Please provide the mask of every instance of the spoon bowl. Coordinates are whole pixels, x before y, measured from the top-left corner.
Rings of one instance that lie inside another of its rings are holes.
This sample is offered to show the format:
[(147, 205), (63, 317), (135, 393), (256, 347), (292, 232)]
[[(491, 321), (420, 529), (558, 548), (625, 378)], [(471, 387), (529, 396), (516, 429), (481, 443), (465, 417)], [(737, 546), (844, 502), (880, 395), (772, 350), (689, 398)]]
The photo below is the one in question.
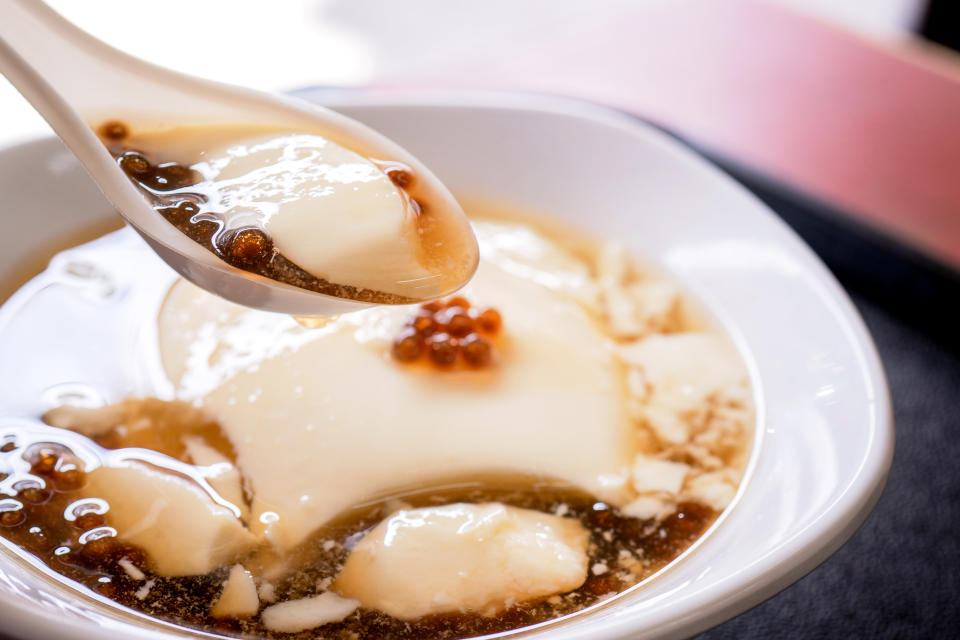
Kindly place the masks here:
[(73, 152), (114, 207), (162, 259), (185, 278), (207, 290), (236, 303), (264, 310), (306, 316), (339, 314), (368, 307), (370, 303), (312, 292), (236, 268), (200, 246), (158, 215), (117, 164), (94, 130), (100, 123), (119, 118), (137, 128), (160, 131), (178, 128), (252, 124), (317, 134), (369, 158), (405, 164), (413, 171), (432, 205), (461, 217), (465, 230), (469, 228), (462, 210), (448, 190), (422, 163), (397, 144), (363, 124), (328, 109), (292, 98), (204, 80), (156, 66), (125, 54), (86, 34), (38, 0), (5, 0), (0, 3), (0, 71), (27, 98)]

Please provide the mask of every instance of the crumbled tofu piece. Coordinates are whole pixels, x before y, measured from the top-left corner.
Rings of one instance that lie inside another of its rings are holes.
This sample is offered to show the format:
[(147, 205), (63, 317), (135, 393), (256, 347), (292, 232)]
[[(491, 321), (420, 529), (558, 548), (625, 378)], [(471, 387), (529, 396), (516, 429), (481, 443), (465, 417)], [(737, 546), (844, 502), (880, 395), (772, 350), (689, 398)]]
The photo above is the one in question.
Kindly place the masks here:
[(641, 327), (642, 336), (652, 333), (663, 333), (677, 330), (680, 325), (680, 319), (682, 297), (678, 288), (673, 285), (663, 281), (653, 280), (647, 280), (630, 285), (629, 292), (635, 303), (636, 307), (637, 322)]
[(155, 573), (164, 576), (201, 575), (234, 560), (237, 556), (253, 547), (256, 541), (231, 510), (215, 502), (201, 487), (182, 477), (150, 468), (132, 461), (126, 461), (120, 466), (99, 467), (88, 473), (84, 492), (87, 496), (104, 499), (110, 506), (107, 516), (109, 524), (117, 531), (120, 538), (144, 550), (150, 558)]
[(267, 582), (263, 582), (258, 589), (258, 594), (261, 601), (269, 603), (272, 603), (276, 601), (276, 593), (274, 584)]
[(601, 294), (600, 299), (602, 311), (606, 318), (608, 329), (615, 338), (636, 340), (652, 333), (661, 333), (676, 330), (680, 327), (682, 297), (679, 290), (672, 284), (658, 280), (645, 280), (629, 283), (630, 270), (629, 260), (623, 247), (615, 244), (607, 244), (599, 255), (596, 263), (597, 277)]
[(714, 459), (713, 467), (743, 468), (748, 450), (749, 433), (745, 426), (753, 422), (752, 404), (746, 396), (748, 392), (745, 380), (743, 384), (729, 387), (711, 396), (699, 411), (690, 417), (694, 432), (691, 442), (691, 450), (699, 447), (706, 450)]
[(251, 616), (256, 614), (259, 608), (259, 597), (253, 577), (241, 564), (236, 564), (231, 569), (219, 597), (209, 613), (215, 618), (242, 618)]
[(147, 577), (142, 570), (126, 557), (122, 557), (117, 563), (132, 580), (141, 581)]
[(694, 408), (714, 392), (737, 386), (747, 377), (743, 364), (731, 345), (721, 338), (710, 333), (688, 332), (668, 335), (653, 335), (642, 340), (621, 346), (618, 352), (622, 360), (629, 366), (636, 367), (643, 373), (645, 381), (652, 387), (651, 403), (680, 411)]
[(597, 278), (602, 285), (607, 287), (622, 284), (627, 277), (629, 266), (629, 259), (623, 246), (615, 243), (607, 243), (602, 248), (597, 257), (595, 266), (597, 273)]
[(704, 410), (711, 405), (716, 397), (740, 394), (747, 376), (742, 362), (732, 347), (722, 339), (709, 333), (690, 332), (664, 335), (657, 334), (619, 348), (617, 352), (624, 363), (642, 374), (647, 390), (641, 408), (633, 413), (664, 442), (670, 444), (683, 444), (690, 440), (696, 429), (704, 429), (703, 419), (710, 413)]
[(643, 328), (634, 299), (619, 285), (604, 287), (602, 291), (602, 299), (609, 330), (614, 337), (625, 339), (640, 337), (644, 333)]
[(604, 246), (596, 261), (597, 278), (599, 283), (601, 308), (606, 318), (609, 330), (615, 337), (630, 338), (639, 336), (641, 328), (637, 321), (635, 303), (623, 287), (628, 271), (628, 262), (626, 254), (622, 246), (610, 243)]
[(579, 522), (536, 511), (497, 504), (457, 504), (397, 512), (369, 532), (353, 550), (334, 585), (335, 590), (345, 596), (357, 598), (363, 605), (402, 619), (412, 619), (435, 613), (469, 611), (490, 615), (514, 603), (570, 591), (580, 586), (586, 578), (588, 563), (586, 551), (589, 535)]
[(155, 584), (155, 579), (150, 579), (145, 582), (134, 594), (135, 597), (140, 600), (143, 600), (147, 598), (152, 588)]
[(261, 614), (261, 620), (266, 628), (271, 631), (283, 633), (294, 633), (318, 627), (330, 623), (341, 621), (355, 611), (361, 604), (358, 600), (341, 597), (332, 592), (324, 592), (318, 596), (285, 602), (266, 607)]
[(594, 496), (603, 501), (613, 504), (622, 504), (628, 500), (633, 496), (634, 492), (631, 481), (630, 467), (625, 464), (618, 473), (607, 473), (597, 476), (593, 493)]
[(635, 368), (627, 369), (626, 377), (627, 389), (631, 397), (642, 401), (649, 393), (649, 389), (642, 373)]
[(729, 505), (736, 493), (738, 481), (733, 471), (724, 469), (716, 472), (706, 473), (693, 478), (688, 482), (684, 492), (687, 497), (708, 506), (717, 511), (721, 511)]
[(611, 333), (616, 337), (622, 339), (639, 339), (654, 333), (663, 333), (675, 330), (679, 327), (681, 298), (679, 290), (672, 285), (659, 281), (642, 281), (625, 288), (620, 283), (602, 287), (602, 294), (605, 313)]
[(643, 406), (640, 412), (641, 421), (648, 427), (664, 442), (668, 444), (686, 444), (690, 437), (690, 426), (677, 411), (670, 407), (652, 404)]
[(691, 468), (686, 464), (653, 458), (640, 453), (635, 460), (632, 471), (632, 479), (634, 487), (638, 493), (665, 492), (678, 495)]
[(653, 495), (644, 495), (637, 498), (621, 508), (621, 511), (628, 516), (644, 520), (660, 519), (674, 510), (674, 505), (672, 501)]

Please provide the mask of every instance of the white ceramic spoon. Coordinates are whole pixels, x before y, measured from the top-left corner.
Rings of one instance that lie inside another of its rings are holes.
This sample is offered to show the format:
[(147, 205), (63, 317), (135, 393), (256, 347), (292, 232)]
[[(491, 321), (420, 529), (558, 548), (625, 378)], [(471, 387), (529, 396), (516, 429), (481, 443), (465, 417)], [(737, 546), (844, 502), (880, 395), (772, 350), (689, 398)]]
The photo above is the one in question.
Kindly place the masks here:
[(318, 133), (366, 157), (401, 162), (412, 169), (432, 205), (461, 218), (470, 234), (463, 211), (446, 188), (426, 167), (397, 144), (356, 121), (329, 110), (290, 98), (203, 80), (149, 64), (110, 47), (73, 26), (39, 0), (0, 0), (0, 71), (28, 99), (72, 151), (120, 214), (168, 264), (190, 281), (222, 297), (250, 307), (296, 315), (333, 315), (363, 308), (369, 304), (315, 293), (235, 268), (197, 244), (156, 213), (123, 172), (91, 127), (103, 121), (117, 119), (148, 123), (153, 127), (222, 125), (226, 124), (279, 126), (291, 131)]

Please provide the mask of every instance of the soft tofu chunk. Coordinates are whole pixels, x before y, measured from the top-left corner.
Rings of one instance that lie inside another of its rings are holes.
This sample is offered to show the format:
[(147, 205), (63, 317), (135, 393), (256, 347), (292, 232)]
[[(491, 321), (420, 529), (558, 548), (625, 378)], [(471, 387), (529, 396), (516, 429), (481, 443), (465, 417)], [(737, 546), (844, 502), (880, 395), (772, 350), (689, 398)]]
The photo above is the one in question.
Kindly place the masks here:
[(342, 595), (357, 599), (366, 607), (373, 608), (402, 619), (412, 619), (429, 614), (458, 611), (471, 611), (489, 615), (515, 603), (577, 589), (586, 579), (588, 560), (586, 552), (589, 534), (577, 521), (526, 509), (497, 504), (457, 504), (400, 511), (382, 522), (363, 538), (352, 552), (333, 588)]
[(211, 610), (211, 615), (216, 618), (237, 618), (248, 617), (256, 614), (259, 608), (259, 598), (257, 588), (252, 575), (241, 564), (237, 564), (232, 567), (218, 599)]
[(639, 497), (622, 507), (621, 511), (628, 516), (645, 520), (660, 518), (674, 510), (674, 504), (672, 500), (667, 500), (655, 495), (644, 495)]
[(360, 606), (360, 601), (341, 597), (331, 592), (324, 592), (317, 596), (285, 602), (267, 607), (261, 614), (261, 619), (266, 628), (274, 632), (287, 633), (294, 633), (318, 627), (328, 623), (339, 622), (348, 616)]
[(228, 228), (249, 226), (262, 227), (285, 256), (313, 275), (335, 282), (402, 294), (396, 283), (430, 276), (421, 264), (414, 218), (403, 196), (387, 175), (370, 160), (323, 137), (309, 134), (255, 136), (206, 151), (207, 160), (197, 166), (216, 188), (209, 191), (210, 205), (226, 219)]
[[(463, 293), (478, 306), (492, 306), (503, 314), (505, 326), (499, 364), (489, 370), (437, 372), (412, 370), (389, 360), (390, 343), (412, 311), (408, 308), (381, 308), (345, 315), (322, 329), (307, 330), (286, 319), (224, 303), (190, 285), (174, 287), (161, 318), (161, 342), (168, 372), (188, 390), (192, 381), (222, 381), (201, 399), (204, 410), (217, 419), (237, 451), (237, 463), (252, 492), (251, 529), (283, 550), (289, 550), (338, 513), (372, 496), (392, 491), (398, 483), (426, 485), (448, 476), (508, 471), (541, 475), (571, 481), (603, 499), (610, 499), (605, 480), (629, 468), (635, 451), (635, 429), (626, 412), (620, 368), (592, 317), (574, 300), (485, 262)], [(350, 366), (321, 366), (317, 363), (346, 363)]]
[(706, 505), (717, 511), (721, 511), (726, 508), (733, 499), (737, 491), (738, 479), (732, 471), (723, 470), (703, 474), (691, 480), (686, 488), (687, 497)]
[(661, 460), (640, 454), (636, 457), (632, 472), (633, 484), (638, 493), (657, 492), (666, 492), (674, 495), (680, 492), (690, 468), (687, 464)]
[(109, 525), (116, 529), (120, 538), (144, 550), (149, 557), (152, 569), (161, 576), (201, 575), (232, 561), (255, 545), (255, 539), (230, 509), (215, 502), (201, 487), (182, 477), (156, 470), (142, 464), (127, 461), (118, 466), (99, 467), (88, 473), (84, 492), (89, 496), (103, 499), (111, 505), (107, 515)]

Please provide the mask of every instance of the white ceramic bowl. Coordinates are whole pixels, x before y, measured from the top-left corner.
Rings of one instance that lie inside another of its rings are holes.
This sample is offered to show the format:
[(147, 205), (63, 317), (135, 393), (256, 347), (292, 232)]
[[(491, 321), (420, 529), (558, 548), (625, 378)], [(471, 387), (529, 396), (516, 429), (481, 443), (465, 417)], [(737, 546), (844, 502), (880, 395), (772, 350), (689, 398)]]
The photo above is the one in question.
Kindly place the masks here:
[[(893, 432), (888, 394), (878, 357), (858, 314), (832, 276), (807, 247), (754, 197), (707, 163), (658, 132), (624, 116), (582, 104), (542, 99), (487, 97), (341, 104), (328, 93), (324, 102), (379, 129), (418, 155), (457, 194), (516, 204), (621, 240), (643, 260), (663, 266), (706, 302), (734, 335), (753, 376), (759, 412), (756, 443), (748, 474), (733, 505), (693, 549), (648, 582), (592, 610), (518, 634), (523, 637), (611, 639), (687, 636), (730, 618), (792, 583), (834, 552), (862, 522), (880, 495), (892, 456)], [(113, 215), (72, 159), (57, 143), (45, 141), (0, 152), (0, 189), (7, 202), (6, 225), (13, 209), (22, 235), (0, 239), (0, 269), (7, 273), (14, 262), (87, 225)], [(49, 580), (2, 548), (0, 555), (0, 615), (5, 633), (24, 638), (152, 638), (193, 633), (131, 627), (127, 615), (108, 611)], [(30, 396), (27, 387), (0, 393), (0, 416), (25, 409), (13, 400)], [(7, 378), (18, 363), (0, 362), (0, 379)], [(9, 329), (0, 311), (0, 334)]]

